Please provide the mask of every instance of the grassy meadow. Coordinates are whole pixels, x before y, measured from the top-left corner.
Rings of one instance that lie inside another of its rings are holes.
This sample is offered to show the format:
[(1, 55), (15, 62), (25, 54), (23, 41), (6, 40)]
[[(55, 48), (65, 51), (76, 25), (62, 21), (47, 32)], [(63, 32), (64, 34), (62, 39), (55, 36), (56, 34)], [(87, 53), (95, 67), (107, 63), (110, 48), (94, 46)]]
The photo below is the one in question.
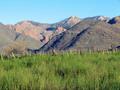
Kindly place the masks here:
[(0, 90), (120, 90), (120, 52), (109, 52), (103, 53), (105, 52), (99, 53), (86, 53), (82, 54), (76, 53), (72, 52), (74, 53), (67, 53), (55, 55), (46, 54), (36, 55), (31, 55), (20, 57), (9, 58), (9, 59), (1, 57), (0, 62)]

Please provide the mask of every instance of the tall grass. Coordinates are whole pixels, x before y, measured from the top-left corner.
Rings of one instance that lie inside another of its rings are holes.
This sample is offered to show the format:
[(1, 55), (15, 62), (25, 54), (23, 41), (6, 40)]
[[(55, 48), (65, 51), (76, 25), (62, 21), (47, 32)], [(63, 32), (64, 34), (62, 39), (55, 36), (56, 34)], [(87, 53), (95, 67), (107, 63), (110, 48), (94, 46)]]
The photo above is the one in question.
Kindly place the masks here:
[(0, 90), (120, 90), (120, 52), (108, 52), (106, 53), (86, 53), (82, 54), (74, 53), (67, 53), (55, 55), (45, 54), (38, 55), (34, 55), (8, 59), (1, 57), (0, 64)]

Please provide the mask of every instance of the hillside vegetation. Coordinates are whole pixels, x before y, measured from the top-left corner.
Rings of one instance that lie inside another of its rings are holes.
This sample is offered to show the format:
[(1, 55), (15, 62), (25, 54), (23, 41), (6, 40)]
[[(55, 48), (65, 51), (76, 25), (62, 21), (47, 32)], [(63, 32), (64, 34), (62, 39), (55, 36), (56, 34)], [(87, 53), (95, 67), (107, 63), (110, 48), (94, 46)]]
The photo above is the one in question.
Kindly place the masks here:
[(86, 53), (82, 54), (76, 53), (71, 52), (73, 53), (67, 53), (55, 55), (46, 54), (36, 55), (32, 55), (20, 57), (15, 57), (10, 59), (6, 59), (1, 56), (0, 63), (0, 90), (120, 90), (120, 52), (112, 52), (92, 53)]

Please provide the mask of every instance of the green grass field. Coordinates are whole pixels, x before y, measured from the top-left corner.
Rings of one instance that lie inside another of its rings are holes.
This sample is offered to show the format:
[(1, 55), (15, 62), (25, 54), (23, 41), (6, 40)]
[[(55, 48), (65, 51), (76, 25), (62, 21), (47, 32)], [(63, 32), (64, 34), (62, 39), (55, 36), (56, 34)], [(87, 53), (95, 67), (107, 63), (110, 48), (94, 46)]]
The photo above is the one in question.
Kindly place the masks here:
[(26, 56), (17, 58), (5, 59), (1, 57), (0, 64), (0, 90), (120, 90), (120, 52), (109, 52), (107, 53), (94, 53), (90, 54), (90, 53), (83, 54), (71, 53), (67, 53), (56, 55), (47, 55), (49, 54), (36, 55)]

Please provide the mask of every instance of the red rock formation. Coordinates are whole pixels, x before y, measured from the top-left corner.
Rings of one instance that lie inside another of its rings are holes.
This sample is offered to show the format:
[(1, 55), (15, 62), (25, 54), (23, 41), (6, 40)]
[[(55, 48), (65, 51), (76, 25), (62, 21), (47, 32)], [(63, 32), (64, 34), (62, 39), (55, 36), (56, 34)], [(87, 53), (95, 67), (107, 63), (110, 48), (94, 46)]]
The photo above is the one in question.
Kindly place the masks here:
[(56, 31), (60, 33), (66, 31), (66, 29), (62, 27), (57, 27)]
[(40, 40), (40, 36), (41, 38), (40, 33), (45, 31), (45, 28), (35, 25), (31, 24), (29, 21), (25, 21), (20, 24), (15, 25), (15, 27), (16, 31), (20, 33), (24, 33), (24, 34), (33, 38), (37, 40)]

